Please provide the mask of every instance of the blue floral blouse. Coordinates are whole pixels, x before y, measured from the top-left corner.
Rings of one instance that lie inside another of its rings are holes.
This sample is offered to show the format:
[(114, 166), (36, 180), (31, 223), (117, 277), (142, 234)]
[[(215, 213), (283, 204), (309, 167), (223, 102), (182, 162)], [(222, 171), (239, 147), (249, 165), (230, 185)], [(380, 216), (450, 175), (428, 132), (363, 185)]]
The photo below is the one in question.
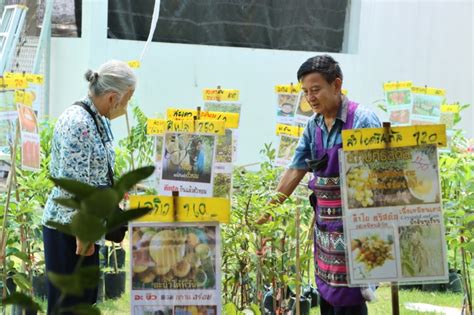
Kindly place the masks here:
[[(71, 106), (62, 113), (56, 122), (52, 142), (50, 169), (50, 176), (56, 178), (65, 178), (77, 180), (95, 186), (102, 186), (111, 185), (108, 175), (107, 160), (113, 168), (114, 162), (113, 137), (110, 126), (110, 121), (105, 117), (100, 115), (90, 98), (86, 97), (81, 101), (91, 108), (93, 112), (97, 114), (97, 120), (105, 145), (105, 149), (91, 115), (83, 108), (76, 105)], [(49, 196), (43, 214), (42, 223), (46, 225), (47, 220), (65, 224), (70, 222), (76, 210), (64, 207), (54, 202), (54, 198), (63, 198), (71, 196), (59, 187), (55, 187)]]

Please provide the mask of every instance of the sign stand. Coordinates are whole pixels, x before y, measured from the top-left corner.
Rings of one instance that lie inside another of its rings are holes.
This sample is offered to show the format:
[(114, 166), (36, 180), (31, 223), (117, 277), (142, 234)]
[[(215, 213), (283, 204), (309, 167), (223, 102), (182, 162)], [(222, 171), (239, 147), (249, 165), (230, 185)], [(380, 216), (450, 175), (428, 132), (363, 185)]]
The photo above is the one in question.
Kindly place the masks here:
[[(392, 311), (392, 315), (398, 315), (400, 314), (399, 307), (399, 290), (398, 283), (396, 282), (391, 282), (391, 293)], [(391, 124), (390, 122), (383, 122), (384, 133), (385, 139), (389, 139)], [(390, 148), (390, 142), (386, 142), (385, 145), (386, 148)]]

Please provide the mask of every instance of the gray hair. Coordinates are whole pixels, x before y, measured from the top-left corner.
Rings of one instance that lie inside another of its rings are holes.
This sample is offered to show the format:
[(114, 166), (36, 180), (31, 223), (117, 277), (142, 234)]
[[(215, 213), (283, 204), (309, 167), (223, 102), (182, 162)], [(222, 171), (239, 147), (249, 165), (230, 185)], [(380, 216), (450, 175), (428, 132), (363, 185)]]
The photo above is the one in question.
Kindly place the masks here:
[(98, 71), (88, 70), (85, 74), (85, 78), (89, 83), (89, 92), (91, 96), (100, 96), (109, 92), (116, 92), (122, 98), (125, 93), (130, 89), (135, 89), (136, 83), (136, 77), (131, 68), (124, 62), (115, 60), (111, 60), (101, 65)]

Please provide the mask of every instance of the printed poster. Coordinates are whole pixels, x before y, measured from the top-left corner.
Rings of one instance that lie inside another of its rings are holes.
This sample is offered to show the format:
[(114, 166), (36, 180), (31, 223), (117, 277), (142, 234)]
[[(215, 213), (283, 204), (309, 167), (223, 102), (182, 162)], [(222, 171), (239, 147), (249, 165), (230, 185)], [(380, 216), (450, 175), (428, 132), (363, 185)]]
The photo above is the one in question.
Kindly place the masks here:
[(277, 114), (277, 123), (292, 125), (294, 124), (295, 111), (298, 104), (299, 95), (295, 94), (277, 93), (277, 109), (276, 107)]
[(433, 144), (425, 146), (343, 152), (341, 160), (341, 168), (345, 235), (346, 239), (350, 284), (356, 285), (386, 281), (409, 282), (425, 282), (448, 281), (448, 275), (443, 217), (441, 203), (437, 149)]
[(132, 257), (131, 265), (132, 291), (131, 307), (133, 315), (152, 314), (160, 311), (166, 314), (202, 314), (193, 312), (199, 311), (203, 314), (220, 314), (221, 306), (220, 270), (221, 262), (220, 235), (219, 224), (184, 224), (136, 223), (130, 225), (132, 233), (131, 249)]
[(289, 165), (295, 153), (299, 140), (299, 138), (291, 136), (285, 135), (281, 135), (280, 137), (280, 141), (275, 162), (276, 166), (285, 166)]
[(160, 194), (167, 195), (171, 195), (173, 191), (179, 191), (180, 196), (191, 196), (212, 197), (213, 191), (213, 181), (215, 148), (216, 140), (215, 136), (211, 135), (184, 133), (166, 133), (164, 139), (161, 176), (159, 186)]
[(11, 159), (9, 154), (4, 154), (0, 153), (0, 192), (6, 192), (8, 187), (7, 188), (8, 180), (8, 176), (11, 170)]
[(213, 197), (217, 197), (230, 199), (232, 191), (232, 176), (234, 156), (234, 141), (233, 130), (229, 129), (224, 130), (226, 135), (216, 136), (216, 158), (214, 166)]
[(159, 187), (159, 183), (162, 170), (163, 156), (163, 148), (164, 136), (158, 135), (154, 137), (154, 157), (155, 171), (154, 175), (155, 177), (156, 187)]
[(18, 115), (20, 126), (21, 137), (22, 159), (22, 168), (28, 170), (35, 171), (40, 170), (40, 139), (37, 120), (33, 108), (25, 105), (17, 104), (18, 111)]
[(412, 107), (412, 92), (411, 90), (412, 82), (408, 81), (406, 82), (396, 82), (394, 83), (390, 82), (384, 84), (384, 90), (388, 113), (390, 122), (394, 125), (398, 125), (401, 126), (410, 124), (410, 119)]
[(301, 124), (305, 125), (314, 113), (304, 94), (304, 92), (300, 92), (299, 97), (298, 104), (295, 115), (295, 123)]
[(440, 89), (426, 88), (412, 87), (412, 94), (413, 102), (412, 115), (411, 119), (412, 121), (412, 125), (420, 125), (425, 124), (440, 123), (441, 107), (442, 102), (443, 104), (444, 95), (445, 91)]

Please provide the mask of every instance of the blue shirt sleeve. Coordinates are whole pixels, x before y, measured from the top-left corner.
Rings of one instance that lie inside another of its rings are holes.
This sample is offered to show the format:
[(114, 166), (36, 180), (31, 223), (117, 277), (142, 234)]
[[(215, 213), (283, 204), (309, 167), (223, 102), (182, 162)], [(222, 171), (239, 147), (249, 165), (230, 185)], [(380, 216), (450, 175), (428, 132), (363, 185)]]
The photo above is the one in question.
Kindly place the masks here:
[(311, 151), (311, 138), (310, 134), (311, 130), (310, 125), (310, 121), (306, 126), (302, 136), (300, 138), (297, 146), (292, 160), (288, 167), (290, 169), (294, 169), (307, 170), (308, 167), (305, 161), (307, 159), (311, 159), (312, 156)]

